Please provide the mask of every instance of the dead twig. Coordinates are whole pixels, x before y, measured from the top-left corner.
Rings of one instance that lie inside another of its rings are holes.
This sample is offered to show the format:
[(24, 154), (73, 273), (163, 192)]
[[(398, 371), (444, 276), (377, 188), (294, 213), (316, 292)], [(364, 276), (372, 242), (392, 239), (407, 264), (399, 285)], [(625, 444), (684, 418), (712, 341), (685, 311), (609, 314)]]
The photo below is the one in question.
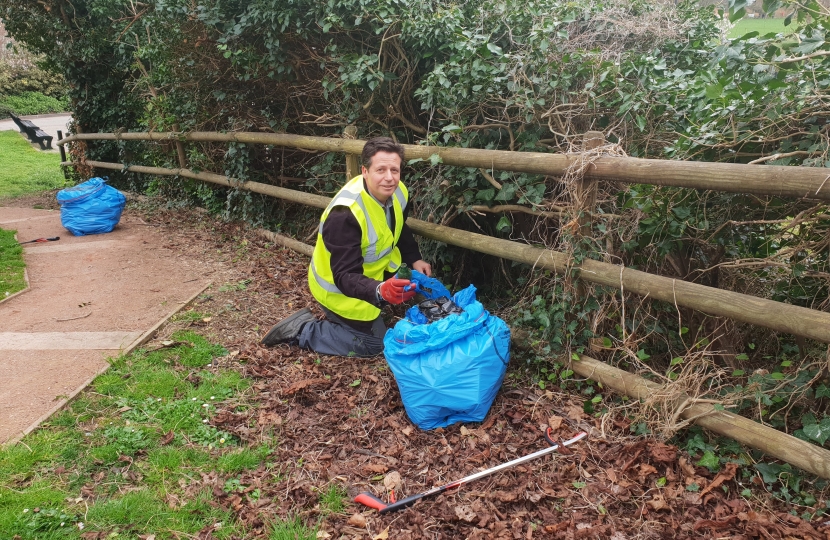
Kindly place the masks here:
[(88, 317), (92, 314), (92, 310), (84, 315), (73, 317), (61, 319), (55, 318), (56, 323), (57, 322), (62, 322), (74, 320), (81, 319)]

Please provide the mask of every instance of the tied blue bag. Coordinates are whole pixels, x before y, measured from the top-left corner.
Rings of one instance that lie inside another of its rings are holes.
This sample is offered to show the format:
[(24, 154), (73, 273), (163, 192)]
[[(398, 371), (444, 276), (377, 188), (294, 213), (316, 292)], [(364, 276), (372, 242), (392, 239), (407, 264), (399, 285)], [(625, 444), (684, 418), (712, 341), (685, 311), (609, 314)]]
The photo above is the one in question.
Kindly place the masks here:
[[(475, 287), (471, 285), (453, 296), (451, 300), (464, 311), (428, 324), (416, 306), (407, 310), (407, 318), (401, 320), (384, 337), (384, 355), (396, 379), (404, 406), (411, 421), (421, 429), (429, 430), (461, 422), (483, 422), (503, 381), (510, 355), (510, 330), (503, 320), (490, 314), (475, 297)], [(421, 293), (434, 300), (448, 293), (441, 283), (414, 270), (412, 279)]]
[(59, 191), (57, 195), (57, 200), (61, 206), (61, 224), (75, 236), (106, 233), (111, 232), (120, 220), (121, 215), (126, 202), (125, 196), (116, 189), (106, 184), (106, 180), (101, 178), (94, 178), (70, 188)]

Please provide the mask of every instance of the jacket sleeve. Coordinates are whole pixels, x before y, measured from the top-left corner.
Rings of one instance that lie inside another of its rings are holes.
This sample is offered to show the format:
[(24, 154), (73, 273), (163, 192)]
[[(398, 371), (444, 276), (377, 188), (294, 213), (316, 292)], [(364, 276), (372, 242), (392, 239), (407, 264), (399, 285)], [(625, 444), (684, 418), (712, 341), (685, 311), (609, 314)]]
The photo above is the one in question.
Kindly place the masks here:
[(422, 256), (417, 243), (411, 230), (406, 224), (406, 220), (408, 216), (410, 206), (407, 206), (404, 210), (403, 216), (404, 222), (400, 236), (397, 245), (401, 253), (402, 262), (406, 263), (411, 268), (413, 263), (422, 259)]
[(376, 292), (377, 285), (381, 282), (367, 277), (363, 274), (363, 260), (361, 248), (361, 240), (362, 232), (357, 220), (345, 205), (332, 208), (323, 226), (322, 234), (324, 245), (331, 255), (331, 267), (335, 284), (340, 291), (347, 296), (365, 301), (378, 306)]

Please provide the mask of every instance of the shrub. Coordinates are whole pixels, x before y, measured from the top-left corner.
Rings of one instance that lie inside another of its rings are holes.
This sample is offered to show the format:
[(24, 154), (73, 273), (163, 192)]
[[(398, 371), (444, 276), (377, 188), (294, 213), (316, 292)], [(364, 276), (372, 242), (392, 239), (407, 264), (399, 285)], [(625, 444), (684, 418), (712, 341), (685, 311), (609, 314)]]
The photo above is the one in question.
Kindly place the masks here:
[(19, 115), (30, 115), (61, 112), (68, 110), (68, 98), (64, 97), (59, 99), (45, 95), (39, 92), (26, 92), (16, 95), (0, 96), (0, 118), (7, 118), (10, 112)]
[(18, 65), (0, 61), (0, 95), (16, 95), (28, 92), (39, 92), (50, 97), (59, 98), (65, 94), (66, 83), (62, 75), (42, 68), (34, 62), (27, 65)]

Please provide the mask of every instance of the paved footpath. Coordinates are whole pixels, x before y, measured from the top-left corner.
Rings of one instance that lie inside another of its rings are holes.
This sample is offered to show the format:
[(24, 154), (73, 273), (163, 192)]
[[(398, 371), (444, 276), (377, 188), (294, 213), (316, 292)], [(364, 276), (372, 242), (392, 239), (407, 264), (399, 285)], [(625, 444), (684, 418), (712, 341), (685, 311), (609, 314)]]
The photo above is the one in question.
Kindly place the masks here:
[(180, 255), (165, 247), (166, 241), (161, 231), (144, 223), (140, 218), (125, 215), (114, 231), (109, 234), (75, 237), (60, 225), (60, 211), (0, 206), (0, 228), (17, 231), (18, 241), (60, 236), (57, 242), (25, 244), (24, 254), (30, 286), (27, 291), (0, 301), (0, 444), (17, 438), (59, 407), (108, 365), (107, 360), (142, 340), (168, 317), (208, 285), (204, 263)]

